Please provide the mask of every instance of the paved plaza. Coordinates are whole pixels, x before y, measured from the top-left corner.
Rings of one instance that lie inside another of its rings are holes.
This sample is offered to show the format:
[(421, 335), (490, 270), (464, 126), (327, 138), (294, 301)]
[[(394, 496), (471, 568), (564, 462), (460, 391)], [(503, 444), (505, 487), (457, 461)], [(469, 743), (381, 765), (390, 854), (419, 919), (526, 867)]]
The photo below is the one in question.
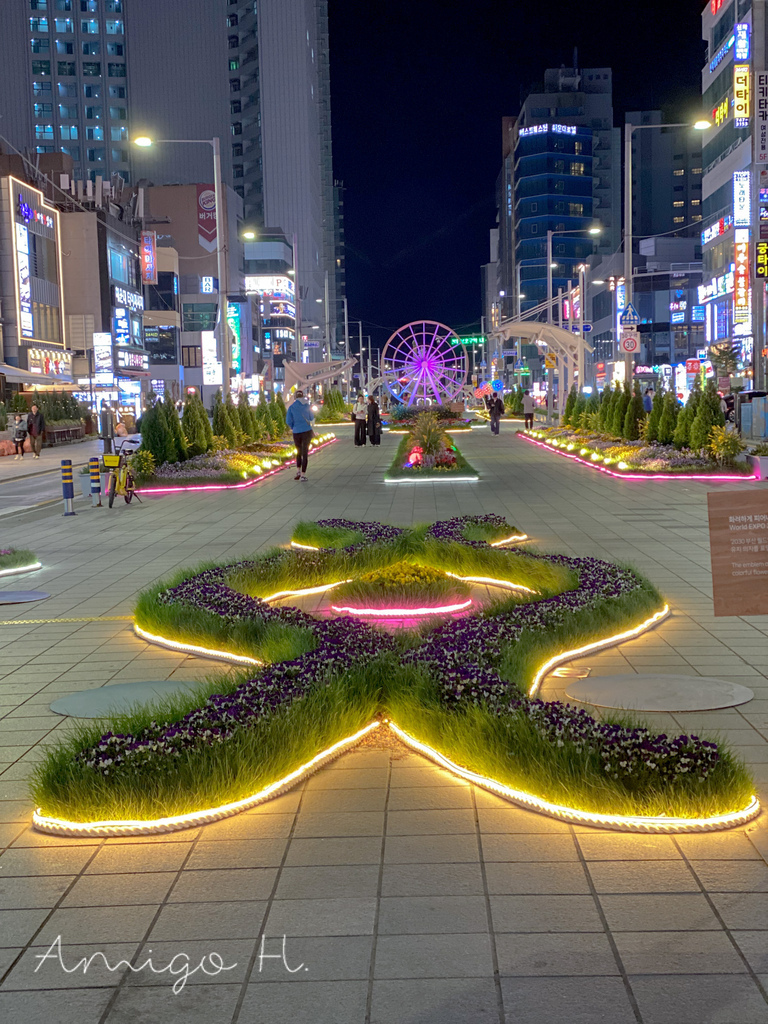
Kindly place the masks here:
[[(768, 1024), (768, 828), (765, 814), (746, 828), (711, 835), (640, 836), (567, 825), (527, 812), (461, 781), (390, 739), (372, 739), (266, 806), (203, 828), (145, 839), (72, 840), (34, 833), (26, 780), (46, 745), (77, 727), (48, 706), (65, 693), (129, 680), (194, 679), (223, 670), (222, 664), (172, 653), (137, 640), (128, 621), (138, 591), (170, 572), (205, 559), (233, 559), (285, 542), (297, 520), (342, 517), (407, 524), (478, 513), (502, 513), (541, 550), (602, 557), (633, 564), (661, 588), (674, 613), (650, 634), (584, 661), (592, 676), (649, 672), (715, 676), (753, 689), (755, 698), (738, 708), (692, 714), (644, 714), (651, 726), (668, 732), (697, 732), (726, 740), (750, 764), (763, 802), (768, 801), (768, 618), (713, 618), (705, 494), (710, 487), (738, 490), (765, 485), (619, 481), (562, 460), (516, 439), (505, 420), (499, 437), (475, 430), (458, 441), (481, 477), (479, 484), (388, 485), (382, 481), (399, 438), (385, 434), (380, 448), (353, 448), (350, 428), (339, 429), (340, 441), (311, 458), (307, 484), (284, 472), (243, 492), (187, 494), (92, 510), (82, 498), (76, 517), (63, 519), (59, 506), (2, 519), (2, 546), (32, 547), (45, 568), (33, 575), (3, 581), (5, 589), (37, 588), (52, 595), (41, 604), (3, 608), (0, 627), (0, 1021), (7, 1024)], [(97, 957), (85, 974), (77, 963), (101, 950), (111, 967), (123, 960), (146, 967), (111, 971)], [(567, 679), (549, 678), (541, 695), (562, 698)]]

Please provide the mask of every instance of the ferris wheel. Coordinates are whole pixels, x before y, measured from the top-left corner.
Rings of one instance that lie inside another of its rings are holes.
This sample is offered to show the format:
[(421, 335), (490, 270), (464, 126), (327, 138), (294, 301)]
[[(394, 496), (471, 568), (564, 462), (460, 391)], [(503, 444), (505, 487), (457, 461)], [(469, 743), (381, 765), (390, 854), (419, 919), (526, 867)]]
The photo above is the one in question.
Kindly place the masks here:
[(456, 334), (448, 327), (438, 322), (422, 320), (406, 324), (390, 336), (383, 350), (381, 358), (381, 379), (395, 400), (407, 406), (416, 404), (447, 403), (458, 397), (467, 381), (468, 361), (466, 349)]

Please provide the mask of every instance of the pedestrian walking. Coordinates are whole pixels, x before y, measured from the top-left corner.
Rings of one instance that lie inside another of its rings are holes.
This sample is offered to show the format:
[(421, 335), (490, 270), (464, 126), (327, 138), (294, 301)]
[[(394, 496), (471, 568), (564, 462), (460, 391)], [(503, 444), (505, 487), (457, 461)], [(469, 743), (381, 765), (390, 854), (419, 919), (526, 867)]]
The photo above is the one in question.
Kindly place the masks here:
[(297, 470), (294, 480), (306, 481), (306, 474), (310, 442), (314, 434), (313, 428), (314, 416), (309, 402), (305, 400), (301, 390), (297, 390), (293, 401), (286, 412), (286, 425), (291, 429), (296, 450), (296, 462)]
[(381, 419), (379, 407), (373, 395), (369, 396), (367, 411), (367, 430), (368, 436), (372, 445), (377, 446), (380, 444), (381, 432)]
[(28, 432), (26, 423), (18, 412), (15, 416), (13, 442), (14, 440), (15, 452), (14, 461), (23, 458), (24, 448), (24, 444), (26, 440)]
[(494, 393), (489, 405), (491, 432), (496, 435), (499, 435), (500, 419), (504, 412), (504, 405), (498, 393)]
[(536, 408), (536, 403), (534, 398), (530, 394), (529, 390), (525, 389), (523, 397), (523, 403), (524, 423), (525, 429), (532, 429), (534, 418), (534, 412)]
[(646, 413), (650, 413), (653, 408), (653, 392), (651, 388), (646, 388), (643, 398), (643, 408)]
[(362, 393), (358, 393), (357, 399), (353, 408), (353, 413), (355, 420), (355, 446), (365, 446), (366, 442), (367, 406), (364, 397)]
[(33, 403), (27, 418), (27, 429), (30, 439), (33, 454), (33, 458), (40, 458), (40, 454), (45, 426), (45, 420), (43, 415), (36, 403)]

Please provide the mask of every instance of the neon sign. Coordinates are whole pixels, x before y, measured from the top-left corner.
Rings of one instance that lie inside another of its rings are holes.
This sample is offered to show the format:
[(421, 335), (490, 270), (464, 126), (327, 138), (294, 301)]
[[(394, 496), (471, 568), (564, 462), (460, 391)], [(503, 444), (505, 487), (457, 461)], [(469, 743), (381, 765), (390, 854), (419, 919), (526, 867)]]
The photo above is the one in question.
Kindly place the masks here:
[(705, 245), (726, 232), (733, 225), (733, 216), (726, 215), (704, 230), (701, 235), (702, 245)]
[(143, 284), (155, 285), (158, 283), (157, 272), (156, 243), (156, 233), (153, 231), (142, 231), (140, 239), (141, 276)]
[(734, 43), (736, 38), (732, 34), (727, 41), (720, 48), (708, 66), (711, 74), (722, 62), (728, 54)]
[(748, 227), (751, 222), (751, 209), (750, 190), (751, 173), (747, 171), (738, 171), (733, 173), (733, 191), (734, 223), (735, 227)]
[(142, 293), (136, 293), (117, 285), (113, 285), (113, 295), (115, 307), (126, 307), (134, 311), (144, 310), (144, 299)]
[(750, 57), (750, 27), (748, 23), (740, 23), (735, 25), (735, 49), (734, 56), (736, 61), (748, 61)]
[(241, 333), (240, 308), (237, 303), (227, 302), (227, 324), (231, 334), (231, 368), (233, 373), (239, 373), (242, 368), (242, 354)]
[(750, 311), (749, 296), (749, 230), (745, 228), (740, 228), (735, 230), (734, 251), (735, 268), (734, 276), (733, 315), (734, 323), (745, 323), (749, 318)]
[(18, 196), (18, 217), (19, 215), (27, 226), (32, 221), (41, 224), (44, 228), (53, 229), (54, 225), (53, 217), (42, 213), (28, 204), (20, 193)]
[(737, 128), (749, 127), (751, 99), (751, 74), (749, 64), (735, 63), (733, 68), (734, 74), (734, 123)]
[(716, 106), (712, 109), (711, 114), (712, 119), (718, 127), (727, 120), (730, 110), (730, 106), (728, 98), (726, 97)]
[(519, 134), (521, 138), (533, 135), (544, 134), (551, 132), (559, 134), (576, 135), (578, 127), (574, 126), (557, 124), (542, 124), (520, 129)]

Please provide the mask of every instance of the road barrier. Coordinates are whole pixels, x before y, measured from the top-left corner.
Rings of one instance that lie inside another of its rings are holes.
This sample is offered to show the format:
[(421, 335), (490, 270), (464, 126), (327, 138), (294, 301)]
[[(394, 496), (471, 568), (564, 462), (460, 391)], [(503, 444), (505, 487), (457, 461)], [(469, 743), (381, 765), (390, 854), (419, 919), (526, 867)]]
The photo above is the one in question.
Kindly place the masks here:
[(92, 503), (92, 507), (101, 507), (101, 486), (100, 465), (98, 457), (91, 457), (89, 460), (90, 482), (90, 488)]
[(74, 495), (72, 459), (62, 459), (61, 464), (62, 483), (64, 506), (65, 510), (63, 514), (65, 516), (75, 515), (73, 507)]

